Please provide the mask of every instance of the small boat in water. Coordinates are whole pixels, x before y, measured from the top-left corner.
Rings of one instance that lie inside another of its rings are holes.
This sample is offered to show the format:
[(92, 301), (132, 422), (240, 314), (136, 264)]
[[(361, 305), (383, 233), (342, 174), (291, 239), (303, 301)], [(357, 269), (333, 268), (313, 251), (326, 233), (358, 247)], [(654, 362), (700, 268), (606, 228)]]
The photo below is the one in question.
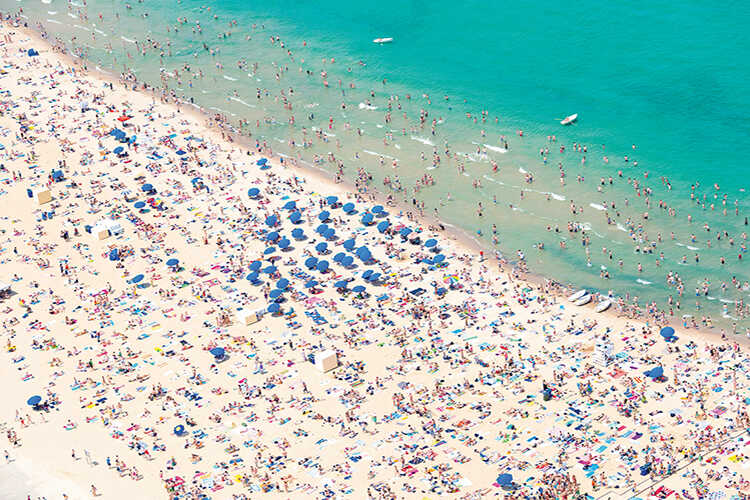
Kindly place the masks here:
[(592, 299), (592, 295), (588, 294), (586, 294), (575, 302), (576, 307), (577, 306), (582, 306), (588, 304)]
[(576, 121), (578, 117), (578, 114), (572, 114), (561, 120), (560, 124), (563, 125), (569, 125)]
[(583, 289), (576, 292), (572, 295), (567, 298), (571, 302), (575, 302), (580, 299), (584, 296), (587, 295), (587, 290)]
[(603, 301), (599, 303), (598, 303), (595, 309), (596, 312), (599, 313), (606, 311), (612, 304), (612, 301), (609, 299), (607, 299)]
[(391, 37), (387, 37), (385, 38), (377, 38), (373, 40), (373, 43), (377, 43), (381, 44), (385, 43), (389, 43), (393, 41), (393, 38)]

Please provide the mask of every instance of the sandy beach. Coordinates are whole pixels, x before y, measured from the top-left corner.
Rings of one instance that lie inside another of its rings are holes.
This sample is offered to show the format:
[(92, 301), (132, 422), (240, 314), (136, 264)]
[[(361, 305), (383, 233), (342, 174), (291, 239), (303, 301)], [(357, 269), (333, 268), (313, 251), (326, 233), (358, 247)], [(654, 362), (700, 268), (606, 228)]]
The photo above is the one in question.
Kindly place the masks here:
[(87, 73), (19, 27), (3, 23), (0, 33), (3, 66), (0, 76), (0, 278), (3, 355), (0, 372), (6, 386), (0, 418), (6, 437), (0, 462), (1, 498), (300, 498), (304, 495), (319, 498), (745, 498), (750, 485), (743, 477), (748, 465), (748, 355), (743, 344), (694, 331), (673, 331), (595, 310), (603, 296), (575, 305), (567, 292), (544, 282), (533, 283), (461, 241), (390, 206), (292, 166), (262, 148), (248, 149), (228, 141), (201, 116)]

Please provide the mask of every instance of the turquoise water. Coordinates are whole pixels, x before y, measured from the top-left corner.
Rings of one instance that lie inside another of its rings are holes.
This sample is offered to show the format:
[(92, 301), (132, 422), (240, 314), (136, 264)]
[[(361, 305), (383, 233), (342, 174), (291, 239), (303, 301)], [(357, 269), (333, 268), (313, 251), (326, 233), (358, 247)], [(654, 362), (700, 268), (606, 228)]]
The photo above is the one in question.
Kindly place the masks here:
[[(746, 88), (750, 71), (742, 58), (750, 47), (747, 31), (750, 9), (748, 3), (658, 2), (635, 6), (586, 1), (571, 5), (549, 2), (520, 2), (488, 6), (487, 2), (310, 2), (249, 4), (237, 1), (130, 2), (96, 1), (80, 2), (4, 1), (5, 9), (22, 8), (30, 23), (41, 23), (53, 38), (59, 36), (73, 52), (86, 56), (94, 65), (114, 73), (131, 68), (139, 78), (157, 84), (165, 72), (180, 71), (162, 81), (203, 107), (251, 122), (243, 129), (280, 152), (333, 172), (337, 165), (327, 160), (329, 151), (343, 163), (345, 175), (352, 179), (360, 166), (373, 174), (376, 188), (387, 191), (382, 180), (397, 175), (409, 189), (425, 174), (435, 177), (436, 183), (404, 198), (423, 200), (428, 214), (438, 207), (440, 217), (514, 259), (522, 249), (531, 269), (562, 280), (667, 306), (668, 295), (682, 302), (676, 317), (689, 314), (746, 323), (735, 310), (734, 301), (747, 298), (750, 275), (743, 252), (749, 167), (745, 157), (750, 101)], [(677, 272), (684, 283), (683, 297), (665, 282), (668, 271)], [(645, 206), (645, 192), (639, 197), (628, 177), (651, 189), (651, 208)], [(587, 248), (581, 244), (581, 232), (568, 233), (566, 224), (577, 222), (591, 239)], [(615, 201), (619, 214), (607, 225), (603, 202)], [(141, 55), (137, 50), (148, 37), (162, 45)], [(570, 127), (560, 126), (559, 119), (576, 112), (580, 119)], [(587, 145), (586, 162), (573, 149), (574, 143)], [(389, 96), (395, 96), (390, 123), (385, 121)], [(657, 207), (662, 200), (677, 211), (674, 217)], [(634, 251), (654, 242), (655, 253), (646, 255)], [(373, 44), (375, 37), (394, 37), (393, 44)], [(418, 124), (421, 109), (429, 113), (424, 128)], [(431, 169), (433, 151), (440, 155), (439, 168)], [(707, 296), (694, 290), (710, 280)], [(498, 227), (498, 245), (492, 242), (492, 223)], [(699, 201), (706, 197), (705, 208), (690, 200), (691, 191)], [(560, 185), (559, 163), (565, 171), (565, 186)], [(545, 165), (539, 148), (550, 148)], [(484, 204), (483, 217), (476, 216), (479, 200)], [(501, 135), (511, 148), (501, 153)], [(570, 203), (584, 209), (573, 216)], [(473, 119), (486, 110), (487, 121)], [(717, 241), (717, 229), (729, 233)], [(203, 32), (192, 31), (198, 20)]]

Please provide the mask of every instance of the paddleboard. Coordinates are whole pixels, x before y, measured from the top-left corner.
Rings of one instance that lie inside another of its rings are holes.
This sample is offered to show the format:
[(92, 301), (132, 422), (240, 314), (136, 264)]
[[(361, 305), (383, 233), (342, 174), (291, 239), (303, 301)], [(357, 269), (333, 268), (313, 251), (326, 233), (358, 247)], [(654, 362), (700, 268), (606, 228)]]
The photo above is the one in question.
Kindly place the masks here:
[(612, 301), (608, 299), (601, 302), (596, 306), (595, 311), (599, 313), (606, 311), (611, 305)]
[(583, 289), (576, 292), (572, 295), (568, 297), (568, 301), (574, 302), (578, 300), (587, 294), (587, 290)]
[(592, 300), (592, 296), (590, 294), (586, 294), (578, 300), (575, 303), (576, 306), (582, 306), (587, 304)]
[(385, 43), (389, 43), (393, 41), (393, 38), (391, 37), (386, 37), (384, 38), (377, 38), (373, 40), (373, 43), (377, 43), (381, 44)]

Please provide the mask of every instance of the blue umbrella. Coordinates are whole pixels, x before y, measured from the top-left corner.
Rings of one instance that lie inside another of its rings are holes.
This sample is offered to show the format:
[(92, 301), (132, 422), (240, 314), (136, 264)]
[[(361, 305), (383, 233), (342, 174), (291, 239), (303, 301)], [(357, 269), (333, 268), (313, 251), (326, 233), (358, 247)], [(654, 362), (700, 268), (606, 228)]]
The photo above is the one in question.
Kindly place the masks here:
[(401, 229), (399, 233), (402, 237), (406, 237), (413, 232), (412, 229), (408, 228), (409, 227), (405, 227)]
[(317, 265), (318, 259), (315, 257), (310, 257), (305, 260), (305, 266), (311, 269), (315, 267)]
[(182, 436), (185, 432), (185, 426), (181, 424), (176, 426), (175, 427), (173, 430), (174, 434), (178, 436)]
[(333, 258), (333, 261), (339, 263), (340, 263), (343, 258), (347, 255), (342, 252), (338, 252)]
[(285, 237), (279, 241), (278, 244), (279, 248), (283, 249), (281, 250), (288, 248), (290, 245), (290, 240)]
[(113, 153), (118, 154), (119, 154), (125, 149), (121, 146), (117, 146), (113, 151)]
[(268, 226), (271, 227), (275, 226), (277, 224), (278, 220), (278, 218), (274, 215), (270, 215), (272, 216), (267, 217), (266, 221), (265, 221)]
[(441, 254), (437, 254), (433, 259), (433, 263), (437, 264), (441, 262), (445, 259), (445, 255)]
[(183, 150), (181, 149), (177, 151), (176, 154), (181, 156), (186, 154), (187, 153)]
[(322, 260), (317, 263), (316, 267), (318, 271), (323, 272), (327, 271), (329, 267), (329, 265), (328, 261), (324, 260)]
[(353, 239), (346, 240), (343, 244), (343, 247), (347, 250), (352, 251), (356, 244), (355, 239), (351, 238)]
[(358, 249), (356, 253), (357, 257), (359, 257), (362, 261), (366, 262), (370, 260), (371, 258), (371, 253), (367, 247), (363, 246)]
[(143, 274), (139, 274), (137, 275), (131, 279), (131, 283), (137, 284), (138, 283), (144, 279), (144, 275)]
[(287, 278), (281, 278), (276, 284), (276, 286), (277, 288), (282, 290), (287, 288), (289, 284), (289, 280), (285, 279)]
[(663, 338), (668, 339), (669, 339), (674, 336), (675, 332), (674, 328), (670, 327), (665, 327), (661, 329), (660, 334)]
[(379, 205), (375, 205), (371, 210), (371, 211), (373, 214), (377, 214), (383, 212), (383, 206)]
[(368, 281), (373, 282), (377, 281), (380, 278), (381, 274), (376, 272), (371, 275), (370, 276), (368, 280)]
[(346, 280), (341, 280), (337, 282), (333, 285), (337, 288), (346, 288), (348, 285), (348, 281)]
[(268, 160), (265, 158), (260, 158), (256, 163), (257, 166), (262, 166), (266, 164)]
[(496, 479), (496, 483), (501, 486), (507, 486), (511, 484), (512, 484), (513, 480), (512, 475), (507, 473), (503, 473), (505, 474), (500, 474)]
[(645, 375), (652, 378), (658, 378), (663, 376), (664, 372), (662, 366), (658, 366), (648, 371), (644, 372)]
[(358, 285), (352, 288), (353, 293), (354, 292), (357, 293), (361, 293), (365, 291), (366, 289), (365, 287), (361, 285)]
[(220, 347), (216, 347), (214, 348), (213, 348), (209, 351), (214, 357), (219, 358), (223, 357), (225, 353), (225, 349)]
[(275, 299), (282, 295), (283, 291), (283, 290), (277, 288), (268, 293), (270, 298)]
[(328, 205), (335, 205), (338, 201), (338, 197), (336, 196), (328, 196), (326, 199)]
[(387, 220), (385, 221), (381, 221), (377, 226), (378, 231), (382, 233), (384, 233), (388, 228), (390, 224)]
[(304, 233), (302, 229), (298, 228), (296, 228), (292, 231), (291, 235), (296, 239), (301, 239), (304, 237)]
[(280, 308), (280, 305), (277, 303), (272, 303), (267, 307), (268, 312), (274, 313), (279, 312)]
[(425, 247), (429, 248), (433, 247), (437, 245), (437, 241), (434, 239), (428, 239), (424, 244)]
[(296, 207), (296, 202), (292, 200), (287, 202), (286, 203), (283, 207), (283, 209), (290, 210), (294, 210)]
[(328, 211), (324, 210), (318, 215), (318, 219), (321, 221), (325, 221), (329, 219), (330, 215), (330, 214)]
[(438, 295), (442, 295), (446, 293), (446, 289), (442, 287), (436, 290), (436, 294)]
[(268, 241), (275, 242), (278, 238), (279, 240), (279, 233), (275, 231), (271, 231), (273, 232), (269, 232), (266, 236), (266, 238)]
[(341, 261), (340, 263), (345, 267), (347, 267), (351, 266), (354, 262), (354, 258), (350, 256), (345, 256)]
[(248, 196), (252, 198), (256, 197), (260, 194), (260, 190), (257, 188), (253, 187), (248, 190)]
[(249, 281), (253, 282), (257, 281), (259, 277), (259, 273), (256, 271), (252, 271), (254, 272), (249, 273), (246, 278)]
[(277, 270), (278, 269), (274, 266), (267, 266), (267, 267), (263, 269), (263, 272), (266, 274), (270, 274), (268, 275), (275, 273)]
[(330, 240), (334, 239), (336, 235), (335, 230), (334, 228), (328, 228), (323, 234), (323, 235), (326, 239)]
[(325, 242), (321, 242), (317, 244), (315, 248), (319, 253), (325, 253), (327, 250), (327, 243)]
[(290, 217), (290, 221), (294, 224), (298, 223), (301, 219), (302, 216), (300, 212), (298, 211), (291, 213)]
[(345, 213), (349, 214), (355, 211), (355, 206), (352, 202), (344, 204), (342, 208)]
[(149, 183), (142, 185), (141, 188), (142, 191), (147, 192), (153, 190), (153, 186), (150, 184)]
[(179, 264), (179, 260), (176, 258), (172, 258), (167, 261), (166, 264), (169, 267), (175, 267)]
[(249, 265), (249, 269), (252, 271), (259, 271), (262, 266), (262, 262), (260, 261), (254, 261)]
[(320, 224), (316, 229), (316, 233), (323, 235), (322, 234), (329, 229), (329, 226), (326, 224)]
[(41, 396), (36, 395), (31, 397), (27, 400), (27, 404), (30, 406), (35, 406), (39, 404), (42, 400)]
[(362, 274), (362, 278), (366, 280), (372, 275), (374, 271), (368, 269)]
[(142, 201), (139, 201), (135, 203), (134, 206), (136, 209), (140, 209), (146, 206), (146, 203)]
[(268, 255), (275, 252), (275, 247), (271, 246), (269, 247), (268, 247), (263, 251), (264, 255)]
[(316, 285), (317, 287), (318, 282), (314, 280), (309, 280), (309, 281), (305, 283), (305, 287), (308, 288), (314, 288)]
[(365, 213), (362, 218), (361, 221), (363, 225), (368, 225), (372, 223), (373, 219), (373, 215), (370, 213)]

